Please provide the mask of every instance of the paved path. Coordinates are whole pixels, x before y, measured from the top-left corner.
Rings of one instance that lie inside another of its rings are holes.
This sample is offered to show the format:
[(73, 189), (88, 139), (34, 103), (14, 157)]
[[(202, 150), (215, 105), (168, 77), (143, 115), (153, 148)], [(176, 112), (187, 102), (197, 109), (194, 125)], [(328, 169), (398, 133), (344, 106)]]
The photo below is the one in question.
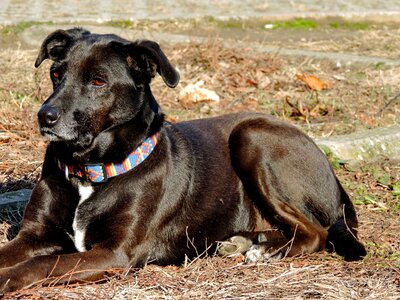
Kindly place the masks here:
[[(390, 59), (379, 57), (364, 56), (355, 54), (331, 52), (327, 51), (316, 51), (300, 49), (287, 49), (279, 47), (269, 47), (261, 43), (254, 42), (252, 46), (255, 51), (277, 54), (289, 56), (297, 56), (314, 58), (319, 59), (327, 59), (343, 65), (351, 64), (374, 65), (379, 63), (383, 63), (387, 66), (392, 67), (400, 66), (400, 60), (396, 59)], [(195, 41), (199, 42), (206, 41), (208, 37), (191, 36), (163, 32), (147, 31), (128, 30), (121, 28), (102, 25), (85, 25), (85, 28), (93, 32), (100, 33), (113, 33), (121, 36), (129, 40), (142, 39), (151, 39), (160, 42), (191, 42)], [(67, 29), (71, 27), (70, 25), (37, 25), (29, 28), (20, 33), (20, 41), (23, 47), (27, 49), (38, 49), (46, 36), (57, 29)], [(230, 40), (224, 44), (226, 47), (245, 48), (249, 45), (247, 41), (243, 42), (239, 40), (235, 41)]]
[(203, 16), (229, 17), (236, 16), (246, 17), (253, 16), (277, 17), (290, 16), (314, 16), (339, 15), (344, 16), (361, 15), (371, 15), (396, 18), (400, 16), (400, 0), (338, 0), (334, 1), (286, 0), (225, 0), (217, 1), (179, 0), (175, 1), (165, 0), (94, 0), (87, 1), (77, 0), (0, 0), (0, 24), (10, 24), (25, 21), (50, 21), (59, 22), (82, 21), (99, 22), (114, 19), (155, 19), (188, 18)]

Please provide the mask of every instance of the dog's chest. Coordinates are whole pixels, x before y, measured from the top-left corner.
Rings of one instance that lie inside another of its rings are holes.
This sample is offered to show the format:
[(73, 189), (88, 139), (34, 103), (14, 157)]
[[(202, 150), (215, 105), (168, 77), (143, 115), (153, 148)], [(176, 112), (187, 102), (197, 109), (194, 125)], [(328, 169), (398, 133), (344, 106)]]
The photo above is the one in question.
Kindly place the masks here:
[(94, 190), (92, 186), (90, 185), (82, 185), (81, 183), (77, 183), (76, 185), (80, 197), (78, 205), (76, 209), (72, 226), (73, 230), (73, 236), (71, 236), (75, 245), (76, 249), (80, 252), (82, 252), (86, 251), (85, 243), (86, 225), (87, 224), (83, 224), (79, 218), (79, 209), (81, 204), (85, 201), (93, 194)]

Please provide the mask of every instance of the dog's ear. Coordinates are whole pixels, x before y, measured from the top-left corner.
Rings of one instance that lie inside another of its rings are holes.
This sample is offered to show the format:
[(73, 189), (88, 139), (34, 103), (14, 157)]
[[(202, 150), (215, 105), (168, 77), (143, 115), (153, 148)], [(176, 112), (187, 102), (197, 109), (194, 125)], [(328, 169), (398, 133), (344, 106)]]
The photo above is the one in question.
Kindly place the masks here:
[(179, 82), (180, 78), (179, 74), (172, 65), (158, 44), (158, 43), (152, 41), (146, 40), (142, 40), (134, 42), (125, 45), (127, 50), (128, 58), (128, 63), (130, 67), (134, 69), (137, 68), (141, 69), (146, 68), (146, 72), (148, 72), (152, 78), (154, 77), (156, 72), (160, 74), (167, 86), (172, 87), (170, 88), (176, 87)]
[(90, 32), (81, 28), (73, 28), (66, 30), (58, 30), (52, 33), (44, 40), (42, 44), (37, 58), (35, 62), (35, 67), (38, 67), (44, 60), (48, 58), (56, 62), (65, 52), (72, 43), (85, 35), (89, 35)]

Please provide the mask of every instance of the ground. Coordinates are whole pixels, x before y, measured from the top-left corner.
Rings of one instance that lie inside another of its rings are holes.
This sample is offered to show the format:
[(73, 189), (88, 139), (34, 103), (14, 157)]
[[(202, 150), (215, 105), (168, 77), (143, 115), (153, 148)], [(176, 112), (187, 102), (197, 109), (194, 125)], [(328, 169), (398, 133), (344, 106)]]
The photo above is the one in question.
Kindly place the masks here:
[[(312, 137), (330, 136), (399, 123), (400, 101), (392, 100), (399, 92), (400, 67), (383, 63), (357, 63), (344, 65), (332, 60), (300, 56), (286, 56), (278, 52), (268, 54), (257, 49), (256, 45), (324, 52), (341, 53), (395, 60), (400, 57), (398, 24), (365, 22), (352, 23), (335, 20), (283, 22), (274, 23), (272, 30), (265, 30), (266, 20), (254, 22), (206, 20), (201, 21), (161, 22), (116, 22), (110, 25), (130, 29), (155, 30), (208, 37), (204, 43), (174, 43), (161, 45), (181, 75), (181, 84), (175, 89), (168, 89), (158, 77), (153, 84), (153, 91), (170, 121), (174, 122), (238, 111), (253, 110), (269, 113), (299, 126)], [(373, 161), (356, 163), (343, 161), (335, 157), (330, 157), (336, 173), (356, 205), (360, 222), (359, 236), (369, 251), (364, 261), (349, 263), (334, 254), (320, 253), (254, 265), (244, 265), (241, 257), (220, 258), (210, 253), (207, 257), (185, 262), (182, 266), (161, 267), (150, 265), (140, 270), (110, 271), (110, 279), (106, 283), (52, 287), (35, 286), (23, 291), (7, 295), (6, 299), (40, 299), (45, 298), (68, 299), (115, 299), (140, 298), (175, 299), (202, 298), (221, 299), (400, 299), (400, 242), (398, 236), (400, 229), (400, 161), (389, 157), (378, 157)], [(36, 113), (40, 105), (51, 92), (47, 62), (37, 70), (33, 67), (37, 51), (15, 46), (19, 31), (31, 25), (23, 24), (19, 26), (0, 28), (0, 40), (4, 43), (0, 50), (0, 167), (0, 193), (32, 186), (38, 179), (46, 144), (37, 131)], [(201, 82), (203, 88), (213, 91), (220, 97), (220, 101), (193, 102), (187, 97), (180, 96), (180, 91), (189, 84)], [(18, 211), (3, 213), (3, 244), (11, 226), (21, 219)], [(305, 80), (304, 74), (314, 77), (313, 81), (320, 90)], [(246, 46), (236, 44), (238, 40), (247, 42)]]

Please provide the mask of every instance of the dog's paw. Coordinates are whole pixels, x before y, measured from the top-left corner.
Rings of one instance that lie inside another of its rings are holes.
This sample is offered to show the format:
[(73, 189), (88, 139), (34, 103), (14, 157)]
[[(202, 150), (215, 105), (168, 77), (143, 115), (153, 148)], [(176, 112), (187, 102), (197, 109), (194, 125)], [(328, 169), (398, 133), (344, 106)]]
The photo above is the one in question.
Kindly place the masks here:
[(17, 280), (13, 280), (12, 276), (8, 271), (12, 268), (5, 268), (0, 271), (0, 297), (1, 297), (7, 292), (12, 292), (22, 287), (18, 286), (18, 282)]
[(220, 243), (218, 250), (218, 254), (222, 256), (233, 256), (239, 254), (243, 254), (250, 249), (250, 248), (253, 244), (251, 240), (243, 236), (238, 235), (232, 237), (225, 241)]
[(259, 244), (255, 244), (246, 252), (245, 256), (245, 260), (244, 260), (246, 264), (261, 262), (279, 260), (283, 257), (283, 255), (281, 251), (267, 251), (269, 250), (265, 245)]

